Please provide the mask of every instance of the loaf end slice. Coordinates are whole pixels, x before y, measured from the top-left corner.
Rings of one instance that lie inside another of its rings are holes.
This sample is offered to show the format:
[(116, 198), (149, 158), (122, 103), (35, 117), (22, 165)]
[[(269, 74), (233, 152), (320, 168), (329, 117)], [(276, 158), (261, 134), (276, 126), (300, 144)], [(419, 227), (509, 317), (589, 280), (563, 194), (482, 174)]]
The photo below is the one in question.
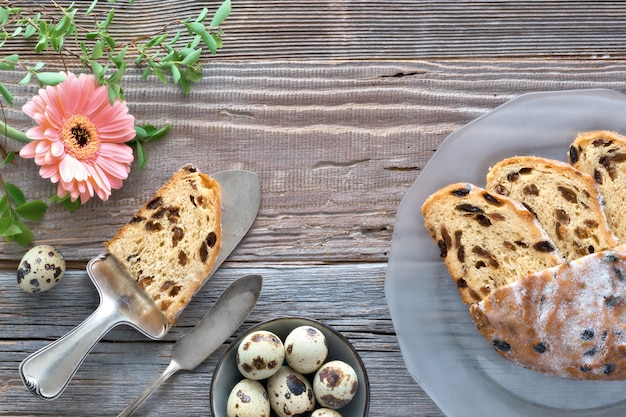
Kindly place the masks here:
[(470, 306), (470, 312), (479, 331), (501, 356), (517, 364), (544, 374), (562, 378), (592, 380), (626, 380), (626, 246), (622, 245), (609, 250), (586, 256), (524, 277), (508, 285), (499, 288), (482, 301)]
[(496, 194), (469, 183), (457, 183), (446, 186), (433, 194), (425, 201), (422, 207), (425, 225), (433, 239), (440, 248), (440, 254), (465, 303), (475, 303), (487, 296), (498, 287), (505, 285), (533, 272), (557, 265), (564, 260), (545, 231), (540, 227), (533, 214), (518, 202), (508, 197)]
[(594, 179), (603, 197), (605, 205), (604, 209), (609, 224), (614, 233), (622, 243), (626, 243), (626, 199), (626, 149), (626, 137), (613, 131), (600, 130), (580, 133), (571, 144), (569, 151), (569, 161), (575, 168), (588, 174)]
[(142, 206), (128, 223), (121, 227), (112, 239), (104, 244), (107, 250), (150, 297), (165, 315), (169, 323), (175, 325), (178, 316), (201, 286), (214, 264), (221, 247), (222, 236), (221, 223), (221, 197), (219, 184), (207, 175), (200, 172), (192, 165), (186, 165), (174, 174), (154, 195), (149, 201)]
[(548, 234), (561, 253), (568, 261), (616, 246), (619, 242), (609, 227), (603, 208), (602, 198), (592, 177), (564, 162), (535, 156), (517, 156), (502, 160), (488, 171), (486, 187), (489, 191), (510, 197), (520, 202), (534, 214), (543, 228)]

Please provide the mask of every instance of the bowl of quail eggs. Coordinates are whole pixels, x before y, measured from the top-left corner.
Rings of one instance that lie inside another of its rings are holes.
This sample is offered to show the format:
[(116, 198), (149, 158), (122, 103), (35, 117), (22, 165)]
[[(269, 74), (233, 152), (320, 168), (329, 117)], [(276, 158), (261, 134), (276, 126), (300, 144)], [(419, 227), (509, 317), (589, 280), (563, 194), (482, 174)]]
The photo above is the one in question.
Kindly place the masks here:
[(366, 370), (357, 352), (347, 339), (337, 331), (322, 323), (311, 319), (293, 317), (275, 319), (255, 325), (242, 334), (234, 341), (216, 366), (210, 389), (211, 409), (213, 417), (367, 417), (369, 405), (369, 383)]

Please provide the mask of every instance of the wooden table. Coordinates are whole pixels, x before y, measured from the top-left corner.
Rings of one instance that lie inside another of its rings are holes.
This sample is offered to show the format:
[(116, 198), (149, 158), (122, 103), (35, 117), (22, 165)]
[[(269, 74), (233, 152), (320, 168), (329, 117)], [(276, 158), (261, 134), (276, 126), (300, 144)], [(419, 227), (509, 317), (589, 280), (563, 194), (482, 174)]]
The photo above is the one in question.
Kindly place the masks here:
[[(93, 200), (73, 215), (53, 204), (44, 220), (34, 225), (36, 244), (55, 244), (69, 261), (70, 269), (56, 289), (40, 295), (24, 294), (16, 284), (15, 268), (26, 249), (12, 244), (0, 244), (0, 416), (114, 416), (166, 367), (173, 343), (199, 320), (230, 281), (247, 273), (260, 273), (265, 280), (261, 300), (234, 337), (257, 322), (281, 316), (301, 316), (320, 320), (340, 330), (360, 352), (371, 381), (371, 416), (439, 416), (443, 415), (406, 370), (385, 299), (384, 283), (396, 209), (405, 192), (448, 134), (517, 95), (528, 92), (603, 87), (625, 92), (626, 3), (597, 1), (283, 1), (233, 0), (233, 11), (224, 26), (224, 49), (208, 61), (204, 79), (187, 95), (154, 79), (141, 81), (141, 69), (131, 68), (124, 85), (129, 106), (139, 123), (172, 124), (170, 136), (148, 148), (148, 169), (134, 168), (124, 186), (106, 202)], [(236, 167), (259, 174), (262, 188), (261, 212), (248, 235), (185, 311), (178, 325), (160, 342), (151, 341), (129, 328), (114, 329), (89, 355), (62, 396), (51, 403), (35, 397), (22, 385), (17, 369), (24, 357), (67, 333), (95, 310), (98, 295), (83, 269), (87, 261), (103, 251), (102, 245), (173, 171), (189, 161), (208, 173)], [(177, 374), (149, 399), (136, 415), (209, 415), (209, 388), (214, 367), (232, 339), (193, 372)], [(217, 3), (188, 0), (137, 0), (131, 15), (119, 13), (114, 28), (122, 39), (130, 26), (142, 33), (153, 33), (174, 17), (185, 17)], [(1, 171), (5, 180), (19, 182), (32, 198), (48, 198), (56, 188), (40, 178), (31, 160), (20, 160), (15, 167)], [(2, 118), (24, 130), (32, 123), (19, 109), (36, 91), (36, 85), (18, 86), (20, 71), (0, 72), (15, 95), (16, 108), (4, 106)]]

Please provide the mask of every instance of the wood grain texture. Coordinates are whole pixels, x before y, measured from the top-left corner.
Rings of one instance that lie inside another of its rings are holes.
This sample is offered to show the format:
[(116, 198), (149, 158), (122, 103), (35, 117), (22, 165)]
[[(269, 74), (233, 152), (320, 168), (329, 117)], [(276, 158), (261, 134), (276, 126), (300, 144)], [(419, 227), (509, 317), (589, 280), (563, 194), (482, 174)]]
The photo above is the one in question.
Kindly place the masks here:
[[(626, 53), (626, 3), (618, 1), (526, 1), (400, 0), (391, 2), (382, 0), (328, 0), (268, 1), (238, 0), (233, 2), (231, 17), (223, 24), (225, 48), (220, 52), (220, 58), (251, 59), (393, 59), (417, 58), (424, 59), (443, 58), (558, 57), (592, 59), (623, 58)], [(134, 6), (128, 6), (125, 1), (119, 1), (114, 34), (122, 41), (130, 41), (144, 35), (157, 34), (166, 24), (175, 27), (175, 19), (198, 14), (204, 6), (215, 11), (220, 1), (170, 0), (137, 0)], [(96, 11), (107, 11), (110, 6), (103, 1)], [(24, 54), (23, 48), (16, 51)], [(70, 3), (64, 0), (60, 4)]]
[(79, 271), (70, 271), (53, 290), (36, 296), (24, 293), (15, 285), (15, 272), (0, 272), (0, 359), (0, 415), (46, 416), (73, 415), (106, 416), (116, 415), (162, 371), (169, 361), (173, 343), (203, 316), (226, 286), (237, 277), (251, 272), (263, 275), (264, 286), (258, 303), (242, 327), (213, 355), (193, 372), (180, 372), (162, 387), (138, 412), (137, 416), (180, 415), (182, 409), (187, 416), (209, 415), (209, 392), (212, 373), (218, 360), (236, 336), (258, 322), (284, 316), (302, 316), (322, 321), (343, 333), (354, 345), (365, 363), (370, 381), (372, 401), (371, 416), (388, 416), (387, 401), (394, 403), (394, 416), (414, 416), (415, 404), (419, 403), (426, 415), (439, 416), (437, 409), (413, 381), (404, 367), (389, 314), (384, 303), (371, 304), (383, 294), (385, 264), (373, 264), (366, 266), (287, 267), (229, 268), (219, 270), (182, 314), (179, 324), (161, 341), (150, 341), (134, 330), (123, 326), (113, 330), (98, 344), (87, 358), (64, 393), (53, 402), (39, 399), (28, 392), (21, 381), (17, 370), (20, 362), (29, 354), (57, 339), (77, 325), (90, 314), (98, 303), (98, 296), (86, 274)]
[[(142, 68), (129, 68), (124, 87), (128, 103), (139, 124), (172, 125), (169, 136), (148, 148), (149, 167), (142, 171), (134, 167), (128, 180), (107, 202), (93, 200), (73, 215), (53, 204), (44, 220), (34, 225), (36, 242), (57, 245), (73, 267), (57, 288), (39, 296), (24, 294), (15, 283), (15, 268), (25, 249), (0, 242), (0, 416), (115, 415), (166, 367), (174, 340), (195, 324), (232, 278), (247, 273), (262, 273), (265, 285), (259, 305), (235, 336), (256, 322), (286, 315), (308, 316), (334, 326), (352, 341), (365, 362), (371, 380), (371, 416), (444, 416), (405, 369), (384, 295), (384, 277), (398, 203), (448, 134), (521, 93), (601, 87), (626, 92), (626, 1), (390, 1), (235, 0), (231, 15), (224, 25), (224, 48), (214, 57), (206, 56), (205, 78), (188, 95), (153, 79), (141, 80)], [(234, 167), (258, 172), (263, 192), (259, 216), (246, 238), (183, 314), (179, 324), (162, 342), (149, 341), (132, 329), (120, 327), (108, 334), (87, 359), (64, 394), (52, 403), (31, 396), (21, 382), (16, 369), (25, 356), (70, 331), (96, 308), (98, 296), (82, 269), (89, 258), (102, 252), (102, 245), (175, 170), (189, 161), (209, 173)], [(213, 369), (233, 337), (196, 371), (176, 375), (140, 409), (137, 416), (210, 415), (208, 393)], [(121, 0), (112, 30), (121, 44), (157, 33), (176, 18), (197, 14), (204, 6), (214, 10), (220, 1), (172, 0), (137, 0), (133, 7)], [(32, 161), (20, 160), (2, 171), (3, 179), (21, 184), (29, 197), (46, 199), (56, 188), (40, 178)], [(19, 128), (28, 129), (32, 122), (19, 110), (37, 91), (36, 85), (18, 86), (23, 73), (3, 70), (0, 79), (15, 94), (15, 108), (3, 107), (0, 117)], [(30, 62), (45, 61), (49, 69), (64, 69), (58, 58), (31, 54), (28, 42), (2, 48), (3, 54), (18, 53)], [(105, 12), (111, 6), (102, 0), (96, 11)], [(77, 69), (68, 55), (63, 56), (68, 68)], [(7, 147), (18, 150), (16, 143), (5, 141)]]
[[(263, 61), (222, 62), (212, 65), (196, 90), (187, 96), (168, 86), (130, 74), (125, 88), (129, 106), (139, 123), (172, 124), (171, 134), (148, 149), (149, 163), (146, 170), (134, 169), (124, 187), (105, 203), (94, 199), (71, 216), (57, 205), (52, 205), (44, 221), (35, 227), (37, 242), (58, 245), (70, 261), (82, 263), (101, 252), (102, 245), (177, 168), (190, 161), (208, 173), (231, 168), (243, 168), (259, 173), (262, 186), (261, 210), (254, 227), (230, 260), (248, 262), (380, 262), (386, 260), (397, 204), (445, 137), (453, 131), (519, 94), (535, 91), (593, 88), (623, 89), (626, 69), (620, 62), (605, 61), (513, 60), (467, 60), (459, 61), (323, 62), (285, 62)], [(55, 186), (40, 178), (31, 160), (19, 160), (14, 169), (3, 174), (8, 181), (19, 181), (30, 197), (46, 198), (55, 192)], [(32, 86), (14, 88), (16, 108), (4, 110), (8, 121), (23, 129), (31, 124), (19, 108), (36, 92)], [(1, 244), (0, 258), (12, 266), (21, 258), (22, 248)], [(17, 79), (17, 73), (2, 73), (10, 79)]]

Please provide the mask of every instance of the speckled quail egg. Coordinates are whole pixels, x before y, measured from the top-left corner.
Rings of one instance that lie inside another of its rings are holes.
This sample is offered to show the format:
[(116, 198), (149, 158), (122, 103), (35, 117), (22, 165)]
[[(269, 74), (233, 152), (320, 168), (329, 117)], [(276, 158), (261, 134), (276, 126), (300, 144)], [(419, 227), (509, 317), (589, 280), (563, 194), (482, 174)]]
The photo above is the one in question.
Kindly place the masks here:
[(289, 366), (294, 370), (303, 374), (308, 374), (316, 371), (324, 362), (328, 354), (328, 348), (326, 338), (322, 332), (314, 327), (305, 325), (296, 328), (291, 331), (285, 339), (285, 358)]
[(320, 408), (313, 411), (313, 413), (309, 416), (312, 417), (342, 417), (342, 415), (337, 411), (333, 409), (327, 408)]
[(315, 409), (315, 399), (312, 387), (309, 381), (302, 375), (293, 370), (287, 366), (283, 366), (267, 380), (267, 390), (269, 397), (271, 407), (279, 417), (291, 417), (299, 415), (307, 415)]
[(266, 390), (260, 382), (248, 379), (243, 379), (233, 387), (227, 401), (227, 417), (270, 417), (270, 405), (268, 396)]
[(25, 292), (36, 293), (47, 291), (52, 288), (60, 281), (64, 274), (66, 267), (65, 261), (61, 253), (54, 247), (50, 245), (38, 245), (26, 252), (19, 265), (17, 272), (17, 280), (18, 284)]
[(276, 373), (284, 361), (284, 346), (280, 338), (272, 332), (260, 330), (251, 333), (244, 338), (238, 347), (237, 354), (237, 366), (242, 375), (247, 378), (255, 380), (265, 379)]
[(338, 409), (349, 403), (357, 392), (358, 384), (358, 380), (355, 370), (348, 364), (339, 360), (334, 360), (326, 363), (317, 371), (313, 380), (313, 389), (317, 400), (322, 407)]

